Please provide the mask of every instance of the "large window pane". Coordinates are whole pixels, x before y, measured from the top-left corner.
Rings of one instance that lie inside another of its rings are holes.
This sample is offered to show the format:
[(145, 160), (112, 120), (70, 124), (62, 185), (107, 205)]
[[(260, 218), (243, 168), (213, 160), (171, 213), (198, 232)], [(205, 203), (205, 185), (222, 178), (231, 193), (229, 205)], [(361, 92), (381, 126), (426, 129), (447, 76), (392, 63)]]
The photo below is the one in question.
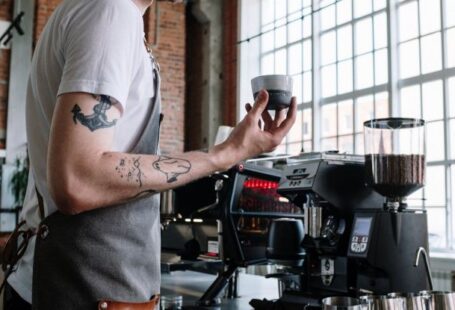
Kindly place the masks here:
[(421, 118), (421, 106), (420, 85), (414, 85), (407, 87), (403, 88), (400, 93), (401, 95), (400, 101), (401, 105), (400, 110), (401, 114), (399, 115), (402, 117)]
[(432, 35), (426, 36), (421, 39), (422, 59), (422, 74), (431, 72), (441, 70), (442, 66), (441, 41), (441, 36), (439, 32)]
[[(341, 135), (352, 134), (353, 130), (353, 105), (352, 100), (347, 100), (345, 101), (339, 102), (338, 107), (338, 135)], [(351, 144), (352, 142), (352, 137), (351, 139)], [(352, 149), (351, 152), (353, 151)]]
[(425, 187), (424, 189), (426, 201), (425, 199), (425, 205), (430, 207), (441, 206), (445, 206), (445, 179), (444, 166), (428, 166), (426, 169)]
[(288, 11), (289, 13), (293, 13), (301, 9), (302, 7), (302, 1), (300, 0), (288, 0)]
[(287, 150), (287, 154), (294, 155), (299, 155), (302, 149), (302, 142), (298, 142), (296, 143), (290, 143), (288, 146)]
[(443, 89), (441, 80), (425, 83), (422, 86), (422, 92), (423, 114), (423, 118), (427, 121), (429, 121), (443, 118)]
[(305, 40), (303, 43), (303, 69), (304, 71), (311, 70), (312, 68), (312, 41), (310, 40)]
[(285, 49), (284, 49), (277, 51), (275, 54), (275, 74), (286, 74), (287, 72), (286, 67), (287, 61), (286, 56), (287, 58), (287, 53)]
[(306, 38), (311, 36), (312, 34), (312, 17), (307, 15), (304, 17), (303, 24), (303, 37)]
[(308, 140), (312, 139), (312, 110), (311, 108), (309, 109), (304, 109), (303, 118), (303, 136), (304, 140)]
[(261, 10), (262, 24), (264, 25), (270, 23), (274, 20), (274, 0), (264, 0), (262, 1)]
[(352, 56), (352, 25), (348, 25), (343, 27), (339, 28), (337, 33), (338, 35), (337, 41), (338, 55), (338, 60), (342, 60), (353, 57)]
[(451, 0), (444, 0), (445, 4), (445, 8), (444, 12), (446, 17), (446, 23), (447, 27), (455, 26), (455, 1)]
[(351, 20), (352, 18), (352, 1), (350, 0), (343, 0), (337, 3), (337, 22), (338, 24), (342, 24)]
[(356, 134), (355, 137), (355, 154), (359, 154), (360, 155), (364, 154), (365, 150), (364, 149), (364, 135), (362, 134)]
[(447, 35), (446, 37), (447, 39), (447, 66), (450, 67), (455, 67), (455, 28), (453, 28), (446, 31)]
[[(285, 45), (286, 45), (287, 41), (287, 30), (286, 26), (280, 26), (276, 28), (275, 33), (275, 48), (279, 48)], [(285, 22), (285, 18), (283, 21)]]
[(374, 20), (374, 29), (375, 33), (374, 40), (374, 48), (377, 49), (382, 48), (387, 46), (387, 17), (386, 13), (383, 13), (375, 15)]
[(286, 3), (283, 3), (283, 0), (275, 0), (275, 18), (278, 19), (285, 17), (287, 14), (286, 7)]
[(338, 65), (338, 93), (340, 94), (352, 91), (353, 87), (352, 64), (352, 60), (348, 60), (346, 61), (340, 62)]
[(399, 11), (399, 19), (398, 17), (399, 25), (399, 37), (400, 43), (407, 40), (418, 36), (418, 10), (417, 3), (418, 2), (414, 1), (400, 6)]
[(375, 118), (385, 118), (389, 117), (389, 109), (388, 92), (383, 92), (375, 95)]
[(338, 149), (337, 144), (337, 138), (330, 138), (326, 139), (321, 139), (321, 151), (331, 151), (336, 150)]
[(357, 99), (357, 102), (355, 107), (356, 125), (356, 129), (355, 127), (356, 132), (363, 132), (364, 128), (363, 123), (368, 120), (370, 120), (374, 118), (374, 103), (373, 96), (365, 96)]
[(304, 81), (303, 98), (303, 102), (308, 102), (312, 101), (312, 72), (306, 72), (304, 75)]
[(332, 63), (336, 61), (336, 33), (335, 31), (331, 31), (321, 36), (321, 64), (324, 65)]
[(439, 161), (444, 160), (444, 132), (443, 121), (439, 121), (435, 122), (429, 122), (426, 124), (427, 136), (426, 144), (427, 148), (426, 153), (426, 157), (428, 162), (435, 161)]
[[(300, 19), (294, 21), (288, 25), (288, 30), (289, 42), (294, 42), (300, 40), (302, 37), (302, 23)], [(293, 20), (292, 17), (291, 20)]]
[[(450, 140), (451, 150), (451, 159), (455, 159), (455, 119), (452, 119), (450, 122), (450, 134), (451, 142)], [(455, 188), (455, 183), (453, 179), (454, 177), (455, 179), (455, 174), (452, 173), (452, 182), (454, 185)], [(453, 195), (455, 200), (455, 191), (453, 191), (454, 195)], [(455, 166), (453, 167), (454, 169), (455, 167)]]
[(372, 53), (370, 53), (356, 58), (356, 89), (360, 89), (367, 88), (373, 86), (373, 57)]
[(383, 49), (376, 52), (375, 53), (375, 83), (376, 85), (380, 85), (388, 82), (388, 60), (387, 49)]
[(334, 96), (336, 93), (336, 65), (328, 65), (330, 66), (323, 67), (321, 71), (321, 75), (322, 95), (323, 97), (327, 97)]
[(312, 142), (310, 141), (305, 141), (303, 144), (303, 148), (304, 152), (311, 152), (313, 150), (312, 146)]
[(262, 57), (261, 62), (261, 70), (262, 74), (274, 74), (274, 54), (272, 53)]
[(288, 66), (289, 74), (292, 74), (301, 73), (303, 69), (302, 66), (302, 46), (299, 42), (298, 44), (292, 45), (289, 49), (289, 61)]
[(353, 136), (351, 135), (347, 136), (343, 136), (339, 137), (338, 142), (338, 148), (341, 153), (345, 153), (352, 154), (354, 149)]
[(305, 90), (305, 88), (303, 84), (302, 83), (302, 74), (297, 74), (292, 77), (293, 79), (293, 90), (292, 95), (296, 97), (297, 98), (297, 102), (299, 103), (303, 102), (304, 99), (303, 94)]
[(450, 117), (455, 117), (455, 77), (451, 77), (453, 78), (448, 79), (448, 99), (449, 105), (448, 103), (449, 109), (449, 113)]
[(299, 142), (303, 140), (303, 129), (302, 131), (303, 126), (302, 117), (303, 113), (301, 109), (300, 111), (297, 111), (297, 116), (296, 121), (292, 127), (288, 134), (288, 142)]
[(419, 0), (420, 8), (420, 30), (421, 36), (435, 31), (440, 30), (441, 23), (440, 16), (440, 1), (430, 0)]
[(419, 64), (419, 45), (418, 40), (412, 40), (414, 41), (407, 42), (400, 45), (399, 50), (400, 78), (404, 79), (405, 78), (416, 76), (420, 73)]
[(322, 133), (322, 137), (332, 137), (337, 135), (337, 107), (336, 103), (332, 103), (334, 104), (327, 104), (321, 107)]
[(428, 219), (429, 241), (431, 248), (444, 248), (447, 246), (446, 235), (446, 219), (447, 217), (445, 208), (427, 208)]
[(372, 21), (370, 17), (361, 20), (355, 24), (355, 54), (357, 55), (365, 53), (371, 51), (373, 48)]
[(335, 26), (335, 5), (331, 5), (321, 10), (320, 20), (321, 22), (321, 30), (323, 31), (331, 28)]
[(374, 6), (374, 10), (376, 11), (382, 9), (386, 7), (386, 0), (374, 0), (373, 2)]
[(273, 24), (270, 24), (262, 28), (262, 30), (264, 33), (262, 37), (261, 38), (261, 49), (263, 53), (273, 50), (274, 46), (274, 31), (272, 31), (270, 30), (274, 28)]
[(356, 17), (360, 17), (368, 14), (372, 12), (372, 0), (354, 0), (354, 16)]

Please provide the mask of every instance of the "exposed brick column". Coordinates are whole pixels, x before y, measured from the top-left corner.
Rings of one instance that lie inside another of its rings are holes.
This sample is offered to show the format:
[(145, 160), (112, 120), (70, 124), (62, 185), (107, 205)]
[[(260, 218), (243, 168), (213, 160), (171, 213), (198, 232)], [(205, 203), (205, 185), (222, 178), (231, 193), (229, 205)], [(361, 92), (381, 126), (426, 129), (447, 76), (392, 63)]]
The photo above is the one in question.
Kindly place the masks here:
[[(10, 69), (10, 49), (0, 49), (0, 147), (1, 149), (5, 148), (6, 128), (7, 113), (8, 93), (8, 88)], [(13, 17), (12, 18), (13, 6), (13, 0), (4, 0), (0, 6), (0, 20), (5, 21), (11, 21)]]
[[(164, 119), (161, 128), (160, 145), (163, 153), (182, 152), (184, 149), (184, 127), (185, 105), (185, 54), (186, 46), (185, 42), (186, 26), (185, 6), (181, 4), (163, 3), (154, 3), (145, 16), (145, 20), (147, 39), (148, 43), (158, 43), (152, 50), (160, 65), (161, 69), (162, 87), (162, 110), (164, 115)], [(157, 6), (158, 6), (159, 19), (158, 20), (158, 31), (155, 30)]]
[(223, 69), (223, 92), (224, 96), (223, 111), (223, 124), (231, 126), (234, 126), (236, 122), (237, 102), (237, 52), (238, 30), (238, 0), (231, 0), (227, 1), (223, 1), (223, 44), (224, 48)]

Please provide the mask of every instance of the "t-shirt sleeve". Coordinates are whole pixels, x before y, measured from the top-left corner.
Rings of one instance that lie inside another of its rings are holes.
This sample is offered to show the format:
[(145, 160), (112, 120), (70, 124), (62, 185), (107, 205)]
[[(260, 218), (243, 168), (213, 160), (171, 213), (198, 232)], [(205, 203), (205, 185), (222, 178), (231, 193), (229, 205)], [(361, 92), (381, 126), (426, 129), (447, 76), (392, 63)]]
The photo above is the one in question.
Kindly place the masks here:
[[(69, 22), (64, 32), (65, 36), (62, 50), (64, 62), (62, 78), (59, 86), (58, 95), (73, 92), (83, 92), (110, 96), (121, 105), (122, 109), (126, 109), (126, 102), (135, 69), (135, 62), (141, 42), (143, 33), (141, 15), (134, 8), (122, 6), (117, 5), (106, 5), (103, 10), (94, 10), (88, 14), (74, 17)], [(112, 2), (119, 3), (119, 1)]]

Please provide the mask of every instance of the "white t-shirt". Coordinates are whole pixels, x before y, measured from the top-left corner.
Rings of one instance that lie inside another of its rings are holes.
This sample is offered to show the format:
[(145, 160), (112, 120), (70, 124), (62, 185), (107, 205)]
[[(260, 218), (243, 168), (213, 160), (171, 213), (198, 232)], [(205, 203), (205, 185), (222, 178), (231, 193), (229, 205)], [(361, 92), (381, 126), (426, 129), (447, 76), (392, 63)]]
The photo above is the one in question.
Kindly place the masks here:
[[(35, 185), (43, 197), (46, 216), (58, 210), (47, 189), (46, 162), (50, 128), (57, 97), (62, 94), (74, 92), (109, 95), (123, 112), (115, 127), (115, 145), (113, 151), (127, 152), (134, 146), (146, 122), (146, 117), (151, 106), (151, 99), (154, 95), (153, 67), (143, 42), (144, 34), (142, 13), (132, 0), (64, 0), (55, 11), (49, 20), (38, 42), (33, 59), (27, 93), (27, 134), (31, 167), (31, 176), (29, 182), (23, 211), (21, 216), (27, 223), (28, 227), (38, 227), (40, 219), (35, 190)], [(32, 269), (35, 240), (33, 237), (24, 256), (18, 265), (18, 270), (7, 280), (23, 299), (31, 303), (32, 296)], [(67, 117), (72, 117), (70, 110)]]

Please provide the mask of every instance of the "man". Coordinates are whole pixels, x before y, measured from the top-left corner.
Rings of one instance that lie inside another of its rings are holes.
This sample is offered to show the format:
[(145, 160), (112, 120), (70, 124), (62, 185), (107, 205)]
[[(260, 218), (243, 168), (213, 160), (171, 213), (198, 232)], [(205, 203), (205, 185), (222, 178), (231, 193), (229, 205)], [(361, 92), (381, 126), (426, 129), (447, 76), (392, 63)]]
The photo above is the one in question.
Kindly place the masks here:
[[(217, 171), (223, 171), (243, 160), (274, 149), (288, 132), (295, 121), (296, 105), (294, 98), (288, 112), (280, 111), (272, 118), (266, 109), (268, 95), (266, 91), (261, 92), (254, 106), (247, 105), (247, 114), (225, 142), (210, 149), (207, 153), (192, 152), (159, 156), (158, 145), (160, 116), (159, 71), (154, 59), (147, 52), (143, 42), (143, 14), (153, 0), (64, 0), (51, 17), (46, 26), (35, 51), (28, 90), (27, 105), (27, 131), (32, 172), (35, 182), (29, 186), (29, 196), (24, 213), (28, 227), (37, 228), (37, 236), (31, 240), (26, 253), (11, 277), (8, 294), (17, 305), (28, 307), (33, 298), (33, 309), (96, 309), (99, 300), (113, 300), (131, 302), (145, 302), (160, 291), (160, 236), (158, 192), (174, 188)], [(39, 204), (32, 203), (35, 186)], [(33, 291), (30, 284), (33, 263)], [(263, 119), (264, 131), (257, 125)]]

